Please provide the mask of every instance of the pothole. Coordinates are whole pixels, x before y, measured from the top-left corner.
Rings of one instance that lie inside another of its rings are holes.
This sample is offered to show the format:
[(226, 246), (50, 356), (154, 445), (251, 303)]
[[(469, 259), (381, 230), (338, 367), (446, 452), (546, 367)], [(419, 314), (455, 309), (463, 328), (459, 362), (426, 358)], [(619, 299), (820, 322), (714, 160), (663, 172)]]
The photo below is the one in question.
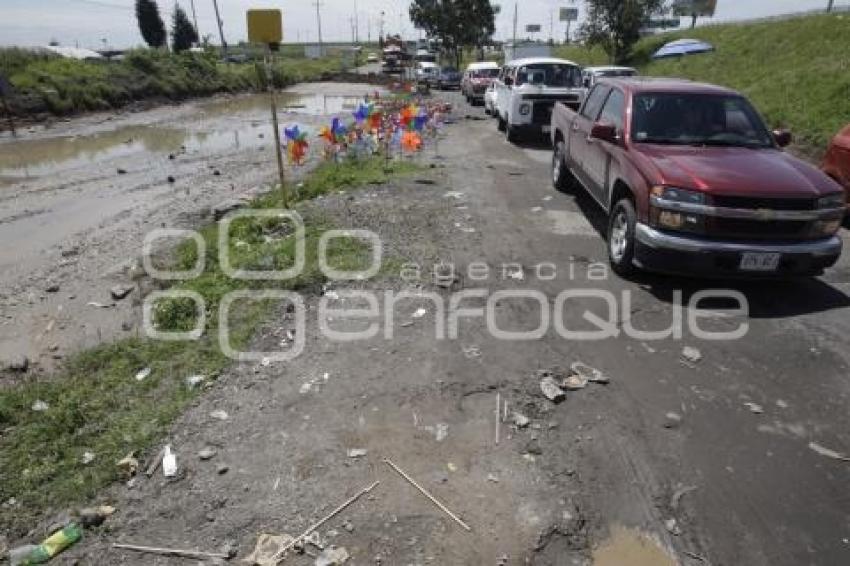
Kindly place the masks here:
[(634, 529), (630, 529), (620, 526), (614, 526), (611, 530), (611, 536), (594, 550), (592, 554), (594, 566), (678, 566), (678, 562), (651, 536)]

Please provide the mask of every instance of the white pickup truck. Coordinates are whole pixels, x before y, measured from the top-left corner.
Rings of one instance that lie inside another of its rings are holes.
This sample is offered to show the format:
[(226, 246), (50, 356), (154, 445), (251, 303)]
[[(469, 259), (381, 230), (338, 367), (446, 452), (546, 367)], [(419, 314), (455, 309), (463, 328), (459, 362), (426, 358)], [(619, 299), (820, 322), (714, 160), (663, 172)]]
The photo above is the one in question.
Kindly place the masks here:
[(522, 134), (531, 133), (538, 135), (549, 133), (552, 110), (556, 102), (561, 102), (574, 109), (578, 109), (583, 100), (584, 92), (582, 81), (582, 71), (580, 66), (568, 60), (551, 58), (530, 58), (511, 61), (506, 64), (495, 84), (495, 108), (500, 130), (505, 132), (508, 141), (516, 141)]

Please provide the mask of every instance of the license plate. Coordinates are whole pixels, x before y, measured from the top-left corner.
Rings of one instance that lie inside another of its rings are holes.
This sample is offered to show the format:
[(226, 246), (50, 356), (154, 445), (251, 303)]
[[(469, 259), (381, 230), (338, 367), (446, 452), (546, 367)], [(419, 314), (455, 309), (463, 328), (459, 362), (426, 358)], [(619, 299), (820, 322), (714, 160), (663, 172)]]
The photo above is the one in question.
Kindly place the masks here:
[(542, 132), (545, 134), (547, 134), (551, 132), (551, 126), (547, 125), (543, 125), (545, 126), (542, 126)]
[(740, 270), (745, 271), (760, 271), (764, 272), (771, 271), (775, 271), (778, 269), (781, 257), (781, 253), (764, 253), (749, 252), (743, 253), (740, 264)]

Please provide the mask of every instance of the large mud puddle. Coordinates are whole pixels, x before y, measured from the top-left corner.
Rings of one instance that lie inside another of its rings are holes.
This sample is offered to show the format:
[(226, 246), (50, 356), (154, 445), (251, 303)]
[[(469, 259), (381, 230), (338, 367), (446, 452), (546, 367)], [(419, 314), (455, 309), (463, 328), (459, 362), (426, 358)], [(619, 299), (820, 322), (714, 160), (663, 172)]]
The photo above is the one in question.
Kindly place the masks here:
[[(174, 123), (159, 123), (147, 125), (131, 125), (89, 134), (0, 142), (0, 187), (35, 178), (58, 174), (65, 170), (86, 167), (117, 158), (143, 158), (148, 155), (167, 154), (183, 151), (194, 153), (215, 153), (267, 146), (272, 140), (268, 94), (257, 94), (215, 100), (198, 104), (192, 114)], [(324, 115), (339, 114), (352, 111), (360, 100), (360, 96), (292, 93), (284, 92), (276, 95), (281, 123), (308, 121)]]
[(611, 529), (611, 536), (593, 551), (593, 566), (678, 566), (677, 561), (670, 556), (653, 538), (636, 530), (616, 526)]

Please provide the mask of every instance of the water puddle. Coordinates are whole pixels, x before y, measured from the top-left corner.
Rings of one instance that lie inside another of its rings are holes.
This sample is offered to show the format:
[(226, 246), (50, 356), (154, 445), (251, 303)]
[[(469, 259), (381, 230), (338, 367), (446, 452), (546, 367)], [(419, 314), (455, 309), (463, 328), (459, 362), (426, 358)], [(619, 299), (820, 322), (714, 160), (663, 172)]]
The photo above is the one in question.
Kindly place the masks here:
[(673, 558), (650, 536), (639, 531), (619, 526), (614, 526), (611, 531), (611, 536), (593, 551), (593, 566), (678, 566), (677, 561)]
[[(126, 170), (132, 170), (134, 162), (155, 155), (163, 155), (180, 151), (212, 153), (268, 146), (272, 137), (269, 115), (269, 95), (259, 94), (216, 100), (197, 105), (197, 118), (182, 119), (186, 127), (167, 125), (143, 125), (119, 127), (113, 130), (86, 135), (12, 141), (0, 144), (0, 187), (29, 179), (52, 175), (59, 175), (64, 171), (85, 167), (116, 158), (127, 158)], [(280, 114), (295, 114), (312, 117), (341, 114), (354, 110), (361, 97), (314, 94), (288, 93), (284, 92), (277, 95)], [(293, 119), (282, 117), (283, 124)]]
[[(326, 94), (307, 94), (287, 92), (281, 92), (276, 95), (276, 102), (281, 113), (294, 113), (318, 116), (342, 113), (355, 110), (362, 96), (357, 96)], [(257, 94), (216, 100), (198, 105), (207, 117), (224, 116), (243, 113), (250, 113), (269, 112), (269, 98), (267, 94)]]

